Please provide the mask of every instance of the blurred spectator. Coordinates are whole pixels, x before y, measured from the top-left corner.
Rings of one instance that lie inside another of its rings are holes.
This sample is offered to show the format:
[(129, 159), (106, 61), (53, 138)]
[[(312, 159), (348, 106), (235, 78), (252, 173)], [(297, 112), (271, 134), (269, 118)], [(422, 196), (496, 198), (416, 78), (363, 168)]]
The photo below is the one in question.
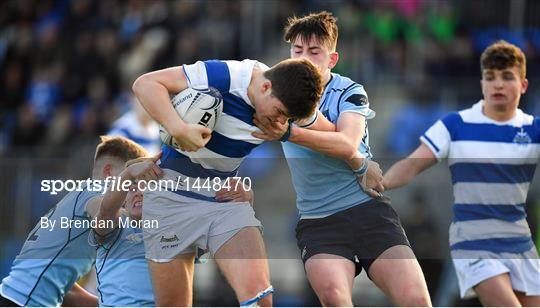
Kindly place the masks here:
[(431, 86), (425, 84), (417, 87), (414, 91), (410, 91), (409, 97), (406, 104), (397, 110), (390, 122), (386, 146), (390, 154), (402, 158), (413, 151), (419, 144), (419, 137), (434, 123), (444, 114), (444, 110), (435, 98), (435, 94)]
[[(35, 145), (37, 138), (29, 138), (29, 123), (17, 123), (20, 118), (13, 115), (29, 109), (23, 103), (32, 106), (35, 119), (43, 130), (59, 129), (50, 123), (57, 117), (65, 128), (67, 109), (73, 108), (71, 124), (75, 131), (82, 129), (85, 134), (97, 136), (104, 127), (109, 127), (118, 114), (115, 99), (130, 89), (133, 79), (150, 70), (211, 58), (234, 59), (259, 57), (259, 51), (267, 51), (267, 58), (276, 59), (274, 47), (265, 45), (280, 39), (282, 25), (288, 15), (323, 9), (334, 10), (339, 19), (341, 33), (346, 38), (339, 47), (344, 56), (338, 69), (367, 84), (384, 80), (408, 85), (431, 79), (433, 86), (440, 86), (441, 92), (459, 89), (456, 96), (444, 98), (470, 105), (474, 93), (469, 90), (470, 81), (459, 83), (463, 79), (478, 81), (477, 49), (498, 38), (504, 38), (526, 48), (530, 60), (540, 51), (540, 23), (528, 9), (533, 10), (539, 6), (527, 0), (523, 29), (505, 27), (507, 13), (513, 7), (504, 1), (435, 1), (413, 0), (360, 1), (342, 0), (330, 4), (326, 1), (308, 0), (293, 3), (254, 2), (202, 1), (130, 0), (126, 1), (56, 0), (25, 0), (21, 1), (3, 1), (0, 5), (0, 148), (15, 145)], [(25, 127), (25, 138), (13, 143), (14, 127)], [(529, 60), (531, 74), (538, 74), (540, 66)], [(57, 146), (65, 136), (47, 139)], [(265, 39), (252, 41), (256, 37), (260, 28)], [(64, 109), (58, 116), (56, 109)], [(48, 140), (41, 143), (47, 147)]]
[(114, 136), (116, 135), (128, 138), (144, 147), (151, 155), (155, 154), (160, 150), (161, 142), (159, 135), (159, 129), (158, 125), (147, 113), (135, 97), (131, 97), (131, 110), (127, 112), (113, 123), (111, 128), (107, 134)]

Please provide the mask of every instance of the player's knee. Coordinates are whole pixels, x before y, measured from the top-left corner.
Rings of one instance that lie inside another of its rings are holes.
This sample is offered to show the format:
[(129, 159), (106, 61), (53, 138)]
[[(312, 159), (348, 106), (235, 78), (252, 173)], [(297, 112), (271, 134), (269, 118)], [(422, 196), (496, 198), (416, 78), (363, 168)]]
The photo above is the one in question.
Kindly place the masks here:
[(428, 307), (432, 306), (430, 298), (427, 292), (418, 292), (415, 294), (413, 294), (408, 297), (410, 297), (408, 303), (406, 304), (407, 306), (424, 307)]
[(405, 306), (426, 307), (431, 306), (431, 300), (428, 292), (423, 288), (417, 286), (413, 284), (409, 284), (399, 290), (398, 294), (395, 294), (394, 298), (399, 306)]
[(321, 302), (324, 306), (352, 306), (352, 300), (350, 292), (347, 292), (346, 288), (342, 288), (335, 285), (329, 285), (319, 292), (319, 298)]

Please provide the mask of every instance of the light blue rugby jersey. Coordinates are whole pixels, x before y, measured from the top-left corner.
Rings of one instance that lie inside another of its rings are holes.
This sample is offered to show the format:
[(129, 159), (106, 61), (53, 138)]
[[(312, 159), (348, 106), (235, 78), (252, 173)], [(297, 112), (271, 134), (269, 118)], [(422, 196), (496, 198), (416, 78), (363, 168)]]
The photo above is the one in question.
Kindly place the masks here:
[(137, 228), (128, 227), (126, 228), (118, 228), (109, 235), (103, 243), (99, 243), (93, 230), (88, 237), (90, 244), (97, 247), (96, 269), (97, 277), (97, 286), (99, 302), (100, 306), (114, 307), (115, 306), (140, 307), (155, 306), (152, 284), (145, 255), (142, 230)]
[(504, 123), (497, 122), (485, 116), (482, 111), (483, 100), (468, 109), (449, 114), (437, 122), (421, 137), (421, 141), (430, 148), (438, 160), (447, 158), (452, 177), (454, 196), (454, 215), (449, 234), (451, 251), (487, 251), (497, 253), (523, 253), (531, 250), (534, 246), (526, 219), (525, 204), (529, 186), (533, 178), (540, 152), (540, 119), (524, 113), (518, 109), (514, 118)]
[[(292, 180), (297, 196), (297, 207), (302, 218), (315, 218), (324, 217), (360, 204), (372, 199), (361, 190), (354, 174), (349, 166), (341, 160), (317, 152), (306, 147), (289, 142), (284, 142), (283, 148), (292, 176)], [(332, 73), (331, 78), (324, 91), (319, 108), (322, 114), (330, 121), (335, 124), (341, 114), (348, 112), (358, 113), (371, 120), (376, 114), (370, 109), (367, 94), (362, 86), (347, 78), (338, 74)], [(369, 146), (369, 136), (366, 122), (365, 134), (358, 150), (367, 157), (372, 157)]]
[(61, 228), (61, 219), (67, 219), (75, 221), (89, 220), (85, 208), (88, 201), (102, 194), (98, 191), (94, 192), (85, 190), (70, 192), (54, 207), (44, 216), (57, 223), (52, 231), (41, 227), (39, 222), (29, 235), (20, 253), (14, 261), (9, 276), (3, 279), (0, 289), (0, 295), (22, 306), (59, 306), (62, 302), (65, 295), (72, 287), (74, 283), (87, 273), (91, 268), (95, 260), (95, 248), (88, 244), (89, 228)]

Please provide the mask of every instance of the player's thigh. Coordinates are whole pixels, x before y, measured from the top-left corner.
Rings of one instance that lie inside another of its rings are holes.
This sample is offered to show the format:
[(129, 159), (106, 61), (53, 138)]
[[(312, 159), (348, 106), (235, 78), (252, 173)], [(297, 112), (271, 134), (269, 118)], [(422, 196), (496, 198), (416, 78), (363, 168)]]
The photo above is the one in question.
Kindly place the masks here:
[(236, 233), (220, 247), (213, 256), (218, 266), (236, 293), (239, 301), (249, 299), (270, 286), (270, 278), (268, 262), (264, 244), (259, 227), (246, 227), (236, 231), (230, 231)]
[(527, 307), (540, 307), (540, 296), (528, 296), (523, 292), (518, 291), (514, 291), (514, 292), (522, 306)]
[(507, 272), (499, 275), (491, 277), (481, 282), (473, 287), (479, 298), (479, 299), (484, 306), (504, 306), (511, 307), (520, 306), (520, 303), (516, 295), (513, 290), (509, 274)]
[(195, 253), (186, 253), (178, 256), (169, 262), (161, 263), (148, 260), (149, 269), (151, 276), (154, 291), (156, 306), (192, 306), (192, 293), (194, 269), (194, 263)]
[(356, 266), (352, 261), (340, 256), (321, 253), (310, 257), (305, 263), (305, 268), (307, 277), (312, 287), (321, 301), (323, 305), (327, 305), (352, 306), (352, 293), (353, 283), (356, 273)]
[(414, 306), (429, 306), (431, 303), (427, 287), (423, 273), (419, 264), (411, 248), (405, 245), (398, 245), (390, 248), (383, 252), (369, 267), (368, 272), (371, 279), (382, 291), (391, 297), (395, 304), (399, 305)]

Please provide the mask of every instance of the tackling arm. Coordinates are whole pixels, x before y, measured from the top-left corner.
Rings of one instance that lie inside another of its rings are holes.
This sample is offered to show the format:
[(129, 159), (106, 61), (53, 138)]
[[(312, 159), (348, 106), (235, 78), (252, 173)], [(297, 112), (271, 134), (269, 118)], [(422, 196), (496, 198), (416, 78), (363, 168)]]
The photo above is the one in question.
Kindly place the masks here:
[[(342, 114), (338, 119), (335, 131), (318, 131), (314, 130), (317, 126), (329, 129), (330, 125), (317, 123), (309, 129), (297, 127), (293, 127), (289, 141), (309, 148), (313, 150), (329, 156), (335, 157), (348, 162), (354, 159), (363, 159), (363, 157), (359, 157), (358, 148), (365, 132), (365, 117), (359, 114), (348, 112)], [(318, 123), (320, 118), (325, 118), (319, 116)]]
[(403, 159), (396, 163), (388, 170), (384, 176), (383, 183), (385, 189), (391, 189), (403, 186), (413, 180), (417, 175), (437, 163), (437, 159), (433, 153), (425, 144), (421, 143), (421, 145), (411, 154), (407, 158)]
[[(97, 198), (91, 202), (87, 208), (87, 212), (95, 219), (99, 221), (112, 221), (114, 226), (111, 226), (114, 228), (109, 228), (108, 224), (98, 224), (94, 230), (99, 236), (105, 236), (112, 231), (116, 227), (118, 222), (119, 212), (123, 204), (128, 191), (122, 189), (120, 190), (108, 190), (102, 198)], [(162, 176), (163, 172), (155, 163), (161, 156), (161, 152), (152, 158), (140, 159), (134, 160), (119, 176), (120, 179), (133, 182), (137, 180), (157, 180)], [(95, 212), (95, 216), (91, 214)]]
[(195, 151), (204, 146), (210, 138), (211, 130), (205, 127), (199, 125), (187, 124), (181, 119), (170, 102), (170, 93), (177, 93), (187, 88), (188, 84), (185, 74), (181, 66), (177, 66), (148, 73), (141, 76), (135, 81), (132, 88), (136, 96), (141, 104), (151, 117), (159, 123), (175, 138), (181, 149), (188, 151)]

